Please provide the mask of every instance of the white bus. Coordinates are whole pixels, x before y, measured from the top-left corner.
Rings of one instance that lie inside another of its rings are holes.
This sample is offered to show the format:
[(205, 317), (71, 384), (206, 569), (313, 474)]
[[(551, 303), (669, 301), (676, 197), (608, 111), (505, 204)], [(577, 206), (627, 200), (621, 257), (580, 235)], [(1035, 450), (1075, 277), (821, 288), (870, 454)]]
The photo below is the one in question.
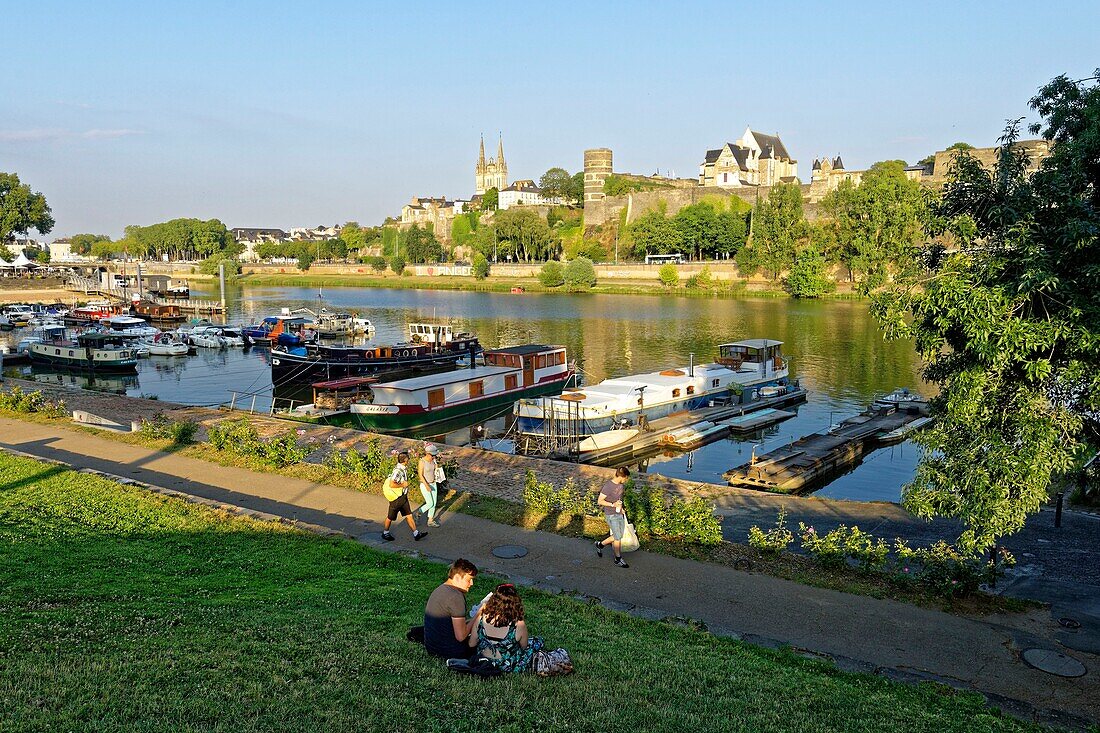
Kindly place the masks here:
[(668, 263), (681, 264), (685, 261), (682, 253), (670, 253), (668, 254), (647, 254), (645, 257), (645, 264), (659, 264)]

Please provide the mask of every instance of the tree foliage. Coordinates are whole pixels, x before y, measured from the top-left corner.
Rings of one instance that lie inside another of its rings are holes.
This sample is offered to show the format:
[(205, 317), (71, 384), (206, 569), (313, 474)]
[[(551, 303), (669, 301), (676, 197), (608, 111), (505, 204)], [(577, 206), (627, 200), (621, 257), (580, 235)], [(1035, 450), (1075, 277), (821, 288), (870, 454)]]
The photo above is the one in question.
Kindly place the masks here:
[(486, 279), (490, 273), (490, 264), (487, 258), (479, 252), (474, 254), (472, 261), (472, 273), (475, 279), (482, 280)]
[(496, 213), (492, 220), (493, 235), (495, 239), (498, 259), (510, 255), (518, 261), (535, 261), (551, 259), (560, 253), (560, 242), (543, 217), (533, 208), (517, 207)]
[(789, 273), (784, 282), (784, 289), (795, 298), (817, 298), (835, 290), (835, 284), (828, 274), (828, 267), (825, 257), (814, 245), (810, 244), (802, 248), (797, 254)]
[(671, 263), (666, 263), (658, 269), (658, 277), (661, 283), (667, 288), (673, 288), (679, 285), (679, 273), (677, 267)]
[(1069, 469), (1075, 452), (1088, 437), (1096, 438), (1100, 393), (1100, 238), (1100, 88), (1070, 81), (1062, 75), (1042, 88), (1030, 104), (1043, 118), (1042, 134), (1053, 142), (1051, 153), (1032, 177), (1026, 176), (1026, 153), (1016, 146), (1017, 122), (1007, 128), (995, 167), (989, 171), (964, 151), (959, 155), (936, 212), (934, 231), (952, 246), (949, 250), (939, 243), (924, 249), (924, 270), (876, 297), (874, 309), (890, 338), (913, 338), (925, 362), (924, 376), (940, 389), (932, 404), (935, 423), (916, 438), (925, 450), (915, 478), (903, 491), (905, 507), (922, 517), (951, 516), (965, 523), (958, 547), (972, 554), (993, 547), (999, 538), (1018, 530), (1047, 497), (1051, 478)]
[(73, 235), (70, 239), (70, 249), (73, 254), (84, 256), (90, 255), (94, 244), (98, 242), (111, 242), (110, 238), (106, 235), (85, 233)]
[(563, 285), (565, 281), (564, 274), (564, 268), (561, 262), (554, 260), (549, 260), (542, 267), (539, 274), (539, 281), (545, 287), (557, 287)]
[(442, 246), (432, 231), (415, 224), (403, 233), (403, 254), (407, 261), (413, 263), (432, 263), (441, 261), (443, 256)]
[(572, 290), (583, 290), (592, 288), (596, 285), (597, 279), (595, 268), (593, 262), (586, 258), (580, 257), (569, 262), (564, 269), (564, 282)]
[(797, 185), (781, 183), (773, 186), (767, 198), (758, 205), (753, 213), (752, 240), (750, 247), (753, 251), (750, 259), (774, 280), (793, 264), (797, 248), (809, 236), (809, 228), (804, 217), (801, 190)]
[(566, 193), (567, 200), (579, 205), (583, 204), (584, 198), (584, 175), (583, 171), (579, 171), (571, 176)]
[(495, 186), (487, 190), (482, 196), (480, 205), (482, 210), (489, 211), (496, 211), (499, 206), (499, 191)]
[(539, 179), (539, 187), (546, 198), (559, 197), (565, 200), (570, 194), (571, 176), (565, 169), (558, 167), (554, 167), (547, 170)]
[(13, 241), (17, 234), (26, 236), (29, 230), (33, 229), (44, 235), (51, 231), (55, 223), (49, 206), (43, 194), (32, 191), (29, 185), (20, 182), (18, 175), (13, 173), (0, 173), (0, 244)]

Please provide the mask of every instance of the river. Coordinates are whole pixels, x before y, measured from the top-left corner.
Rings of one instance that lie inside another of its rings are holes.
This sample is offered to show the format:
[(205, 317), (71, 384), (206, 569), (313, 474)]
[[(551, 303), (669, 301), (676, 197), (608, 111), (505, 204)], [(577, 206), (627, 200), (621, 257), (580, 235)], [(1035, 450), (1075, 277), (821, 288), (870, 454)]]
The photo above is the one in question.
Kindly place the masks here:
[[(588, 384), (607, 378), (686, 365), (693, 352), (697, 363), (713, 359), (719, 343), (757, 337), (781, 340), (792, 372), (810, 392), (808, 402), (797, 409), (798, 415), (752, 438), (722, 440), (686, 454), (651, 459), (639, 468), (690, 480), (722, 483), (721, 473), (747, 460), (755, 445), (758, 454), (860, 412), (876, 395), (901, 387), (926, 391), (919, 378), (919, 362), (909, 342), (885, 342), (864, 301), (800, 301), (776, 298), (721, 299), (606, 295), (515, 294), (389, 289), (326, 288), (321, 295), (327, 307), (355, 311), (371, 320), (377, 329), (373, 341), (384, 344), (404, 339), (409, 322), (442, 322), (476, 334), (487, 347), (536, 342), (565, 344)], [(81, 383), (86, 386), (188, 404), (214, 405), (228, 402), (237, 391), (237, 404), (266, 411), (272, 398), (268, 351), (263, 349), (214, 351), (200, 349), (197, 357), (142, 359), (136, 377), (108, 376), (88, 386), (86, 378), (35, 371), (36, 379)], [(816, 496), (864, 500), (898, 501), (902, 485), (912, 477), (920, 453), (909, 442), (873, 453), (855, 469), (816, 492)], [(318, 307), (317, 288), (247, 286), (228, 289), (228, 323), (254, 323), (282, 308)], [(460, 443), (469, 439), (469, 430), (447, 436), (448, 442)], [(194, 297), (217, 297), (214, 293), (195, 289)]]

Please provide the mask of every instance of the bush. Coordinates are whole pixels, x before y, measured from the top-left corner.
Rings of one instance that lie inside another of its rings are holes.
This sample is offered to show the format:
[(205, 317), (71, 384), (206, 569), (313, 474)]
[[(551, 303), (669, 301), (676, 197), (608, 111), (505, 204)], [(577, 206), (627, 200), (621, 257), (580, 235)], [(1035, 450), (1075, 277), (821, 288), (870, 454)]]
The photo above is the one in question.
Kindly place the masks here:
[(369, 441), (365, 451), (350, 449), (345, 452), (334, 450), (328, 458), (328, 465), (340, 473), (357, 475), (369, 480), (380, 481), (389, 476), (396, 464), (396, 454), (392, 455), (381, 448), (379, 439), (375, 438)]
[(65, 403), (62, 399), (55, 402), (48, 400), (39, 389), (29, 393), (25, 392), (19, 387), (13, 387), (8, 393), (0, 392), (0, 408), (14, 412), (27, 414), (34, 413), (42, 414), (49, 417), (65, 417), (68, 413)]
[(313, 254), (308, 252), (302, 252), (298, 255), (297, 262), (297, 266), (299, 270), (305, 271), (310, 268), (314, 260)]
[(597, 495), (590, 491), (584, 492), (579, 490), (571, 477), (559, 490), (551, 482), (540, 482), (532, 469), (527, 469), (525, 476), (523, 503), (532, 510), (543, 513), (560, 512), (572, 515), (595, 515)]
[(901, 569), (901, 576), (908, 578), (915, 576), (917, 580), (940, 595), (951, 597), (965, 596), (977, 591), (981, 585), (993, 582), (1003, 575), (1005, 568), (1015, 565), (1015, 559), (1007, 550), (1001, 549), (993, 559), (987, 561), (963, 555), (953, 546), (942, 540), (936, 542), (928, 548), (912, 549), (904, 540), (896, 539), (895, 550)]
[(215, 276), (219, 274), (219, 265), (224, 264), (224, 271), (227, 279), (231, 279), (237, 277), (241, 271), (240, 263), (235, 259), (228, 257), (222, 256), (221, 253), (216, 253), (203, 261), (200, 265), (199, 269), (200, 273)]
[(813, 557), (828, 566), (836, 567), (845, 564), (850, 559), (855, 561), (861, 569), (879, 571), (885, 567), (890, 547), (882, 540), (862, 531), (856, 526), (849, 528), (842, 524), (825, 535), (819, 535), (813, 527), (800, 523), (801, 546)]
[(817, 298), (835, 290), (836, 284), (829, 276), (827, 272), (827, 265), (824, 257), (815, 247), (809, 246), (798, 253), (790, 271), (784, 282), (784, 289), (795, 298)]
[(793, 533), (788, 529), (786, 520), (787, 514), (785, 507), (781, 507), (774, 526), (765, 532), (755, 525), (750, 528), (748, 537), (750, 546), (758, 550), (769, 553), (776, 554), (786, 550), (793, 540)]
[(389, 259), (389, 267), (395, 274), (400, 275), (404, 273), (406, 266), (406, 261), (401, 255), (395, 255)]
[(679, 272), (675, 265), (671, 263), (666, 263), (659, 268), (658, 273), (659, 280), (665, 287), (672, 288), (678, 286), (679, 282)]
[(387, 262), (385, 258), (381, 256), (370, 256), (365, 259), (365, 263), (370, 265), (371, 268), (377, 272), (384, 272), (387, 268)]
[(563, 285), (565, 281), (564, 274), (564, 269), (561, 263), (555, 260), (549, 260), (542, 267), (539, 274), (539, 281), (543, 286), (548, 288), (557, 287)]
[(151, 420), (142, 419), (139, 431), (143, 436), (155, 439), (170, 439), (173, 445), (185, 445), (193, 443), (198, 427), (196, 423), (188, 420), (180, 421), (173, 421), (162, 415), (158, 415)]
[(490, 264), (485, 256), (480, 253), (476, 253), (472, 260), (472, 273), (476, 280), (483, 280), (487, 278), (490, 273)]
[(595, 268), (592, 261), (584, 257), (580, 257), (569, 262), (564, 270), (564, 283), (572, 290), (578, 290), (589, 289), (595, 286), (597, 281)]
[(211, 446), (217, 450), (249, 458), (254, 458), (275, 467), (283, 467), (304, 461), (310, 451), (297, 443), (295, 432), (290, 432), (268, 440), (261, 439), (255, 428), (246, 417), (235, 420), (229, 420), (208, 428), (208, 439)]

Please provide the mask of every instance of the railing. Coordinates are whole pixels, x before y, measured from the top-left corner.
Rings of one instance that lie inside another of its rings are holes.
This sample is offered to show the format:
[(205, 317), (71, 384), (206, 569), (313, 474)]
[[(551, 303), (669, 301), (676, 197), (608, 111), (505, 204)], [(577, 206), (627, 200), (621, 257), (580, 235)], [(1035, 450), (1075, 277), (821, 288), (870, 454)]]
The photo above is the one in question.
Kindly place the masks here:
[(173, 299), (151, 296), (136, 289), (124, 286), (113, 285), (105, 285), (96, 278), (88, 277), (74, 274), (69, 276), (69, 286), (74, 289), (80, 290), (86, 293), (93, 293), (112, 296), (127, 302), (132, 301), (136, 295), (159, 305), (176, 305), (182, 310), (198, 312), (223, 312), (223, 305), (218, 301), (194, 299)]

